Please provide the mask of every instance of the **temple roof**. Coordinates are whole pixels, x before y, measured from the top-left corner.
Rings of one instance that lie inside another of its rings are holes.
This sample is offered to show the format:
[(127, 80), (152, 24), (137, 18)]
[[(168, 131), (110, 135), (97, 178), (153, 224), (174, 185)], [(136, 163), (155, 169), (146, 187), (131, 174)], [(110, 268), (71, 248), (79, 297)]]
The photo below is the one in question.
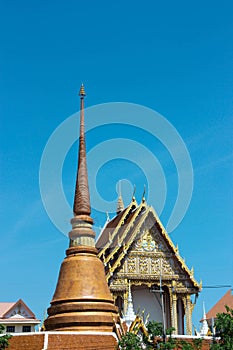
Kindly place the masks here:
[(99, 255), (106, 267), (107, 280), (122, 263), (125, 256), (126, 256), (134, 242), (138, 239), (143, 230), (143, 225), (148, 218), (152, 224), (150, 225), (155, 225), (166, 242), (170, 250), (176, 258), (181, 268), (188, 276), (194, 287), (200, 289), (200, 286), (193, 276), (193, 269), (190, 270), (185, 263), (184, 259), (179, 254), (178, 247), (175, 247), (154, 209), (150, 206), (144, 200), (138, 205), (134, 198), (128, 206), (105, 225), (96, 243), (96, 246), (99, 251)]
[(233, 296), (231, 292), (231, 289), (229, 289), (223, 297), (212, 307), (206, 315), (206, 319), (208, 320), (216, 317), (217, 313), (221, 313), (226, 312), (225, 305), (233, 309)]

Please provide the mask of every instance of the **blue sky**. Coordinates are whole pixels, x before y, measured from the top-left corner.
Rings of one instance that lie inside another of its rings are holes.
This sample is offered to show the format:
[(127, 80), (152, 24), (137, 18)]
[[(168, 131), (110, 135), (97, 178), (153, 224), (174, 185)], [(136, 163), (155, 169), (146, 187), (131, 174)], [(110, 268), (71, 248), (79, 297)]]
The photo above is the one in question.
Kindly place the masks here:
[[(60, 265), (68, 245), (67, 237), (59, 232), (50, 221), (43, 207), (39, 186), (39, 170), (42, 153), (48, 139), (54, 130), (65, 120), (80, 109), (77, 93), (83, 81), (87, 92), (86, 106), (112, 102), (129, 102), (149, 107), (164, 116), (177, 130), (186, 144), (191, 157), (194, 173), (194, 189), (190, 206), (182, 222), (171, 234), (172, 241), (179, 244), (180, 251), (189, 267), (194, 266), (196, 280), (203, 279), (203, 286), (224, 285), (233, 285), (232, 236), (232, 211), (233, 197), (231, 181), (232, 177), (232, 114), (233, 58), (232, 39), (233, 35), (232, 16), (233, 6), (231, 1), (214, 2), (158, 1), (110, 2), (106, 1), (90, 2), (72, 1), (23, 1), (2, 2), (1, 9), (1, 56), (0, 110), (1, 120), (1, 207), (0, 259), (2, 274), (0, 293), (0, 301), (12, 301), (22, 298), (40, 319), (49, 305), (55, 286)], [(150, 149), (158, 157), (168, 182), (168, 193), (161, 219), (166, 224), (174, 202), (177, 184), (176, 170), (166, 150), (160, 143), (136, 128), (128, 130), (122, 126), (113, 130), (107, 128), (88, 133), (87, 138), (88, 151), (102, 140), (113, 137), (131, 137)], [(116, 199), (115, 183), (122, 177), (137, 185), (136, 197), (139, 202), (146, 178), (141, 170), (130, 161), (116, 160), (104, 165), (97, 177), (98, 190), (107, 201)], [(68, 201), (72, 203), (76, 166), (76, 144), (68, 154), (64, 164), (63, 175), (64, 188)], [(226, 292), (227, 288), (212, 289), (204, 288), (194, 312), (194, 322), (197, 326), (202, 314), (202, 301), (205, 301), (207, 311)], [(93, 211), (93, 216), (98, 227), (104, 224), (104, 214)], [(130, 185), (125, 185), (125, 203), (129, 200)], [(151, 204), (157, 209), (156, 197)]]

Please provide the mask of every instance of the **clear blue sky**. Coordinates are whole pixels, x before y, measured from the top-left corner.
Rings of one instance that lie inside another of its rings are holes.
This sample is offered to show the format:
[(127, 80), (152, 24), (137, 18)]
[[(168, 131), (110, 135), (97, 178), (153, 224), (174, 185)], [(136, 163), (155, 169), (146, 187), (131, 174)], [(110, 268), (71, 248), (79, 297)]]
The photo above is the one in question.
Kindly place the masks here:
[[(0, 63), (1, 165), (1, 213), (0, 258), (2, 276), (0, 291), (0, 301), (13, 301), (21, 298), (29, 305), (39, 318), (43, 317), (44, 310), (48, 307), (54, 291), (60, 265), (68, 245), (67, 237), (59, 233), (49, 219), (42, 205), (39, 187), (39, 169), (41, 156), (46, 143), (54, 129), (69, 116), (78, 111), (79, 105), (77, 94), (81, 82), (85, 83), (87, 93), (86, 106), (110, 102), (129, 102), (143, 105), (159, 112), (177, 129), (186, 144), (192, 160), (194, 172), (194, 189), (191, 204), (185, 218), (176, 230), (171, 233), (172, 240), (179, 245), (180, 251), (189, 267), (194, 266), (196, 280), (203, 279), (203, 285), (233, 285), (233, 266), (232, 211), (233, 203), (232, 178), (232, 116), (233, 58), (232, 39), (233, 35), (232, 16), (233, 6), (231, 1), (198, 1), (194, 2), (180, 1), (97, 1), (23, 1), (2, 1), (0, 19), (1, 47)], [(226, 292), (227, 288), (215, 289), (203, 289), (194, 312), (194, 322), (197, 327), (202, 314), (202, 301), (205, 301), (207, 311)], [(106, 164), (98, 178), (99, 191), (111, 201), (115, 198), (115, 183), (108, 174), (115, 174), (114, 165)], [(75, 146), (65, 161), (63, 177), (68, 199), (71, 205), (75, 180)], [(137, 186), (139, 201), (145, 180), (139, 171)], [(171, 203), (168, 199), (161, 217), (166, 222)], [(103, 225), (103, 217), (94, 211), (95, 220), (99, 225)], [(90, 137), (89, 146), (98, 143), (98, 134)], [(147, 146), (150, 140), (142, 137), (140, 142)], [(175, 173), (175, 168), (171, 166), (170, 171)], [(156, 155), (156, 147), (152, 150)], [(156, 203), (149, 203), (156, 207)]]

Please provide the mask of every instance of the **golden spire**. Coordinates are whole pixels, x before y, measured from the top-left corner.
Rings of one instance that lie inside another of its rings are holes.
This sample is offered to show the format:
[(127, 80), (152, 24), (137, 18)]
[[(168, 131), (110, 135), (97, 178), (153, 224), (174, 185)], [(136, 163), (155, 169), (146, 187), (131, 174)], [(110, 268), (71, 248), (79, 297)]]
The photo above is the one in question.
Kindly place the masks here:
[(119, 183), (119, 195), (117, 203), (117, 208), (116, 213), (119, 214), (123, 209), (124, 211), (124, 203), (122, 198), (121, 187), (121, 180)]
[(79, 95), (81, 97), (85, 97), (86, 95), (84, 87), (84, 84), (82, 83), (80, 88)]
[(89, 188), (88, 183), (88, 178), (86, 160), (86, 149), (85, 140), (84, 117), (84, 98), (86, 95), (83, 84), (82, 84), (79, 92), (80, 100), (80, 130), (79, 145), (78, 164), (78, 168), (76, 182), (74, 201), (73, 208), (74, 215), (90, 215), (91, 211), (90, 202)]

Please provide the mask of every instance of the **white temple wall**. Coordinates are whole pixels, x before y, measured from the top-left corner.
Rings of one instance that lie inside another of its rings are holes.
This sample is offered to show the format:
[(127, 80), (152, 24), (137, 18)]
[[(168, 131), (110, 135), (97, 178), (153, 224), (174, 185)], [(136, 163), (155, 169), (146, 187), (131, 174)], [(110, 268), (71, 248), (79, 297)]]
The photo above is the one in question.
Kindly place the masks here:
[(161, 306), (160, 293), (156, 293), (150, 292), (150, 289), (146, 286), (133, 286), (132, 289), (132, 295), (134, 310), (136, 314), (139, 308), (141, 313), (144, 309), (145, 311), (144, 316), (145, 314), (145, 319), (149, 313), (149, 320), (153, 320), (159, 322), (163, 322), (162, 308)]

